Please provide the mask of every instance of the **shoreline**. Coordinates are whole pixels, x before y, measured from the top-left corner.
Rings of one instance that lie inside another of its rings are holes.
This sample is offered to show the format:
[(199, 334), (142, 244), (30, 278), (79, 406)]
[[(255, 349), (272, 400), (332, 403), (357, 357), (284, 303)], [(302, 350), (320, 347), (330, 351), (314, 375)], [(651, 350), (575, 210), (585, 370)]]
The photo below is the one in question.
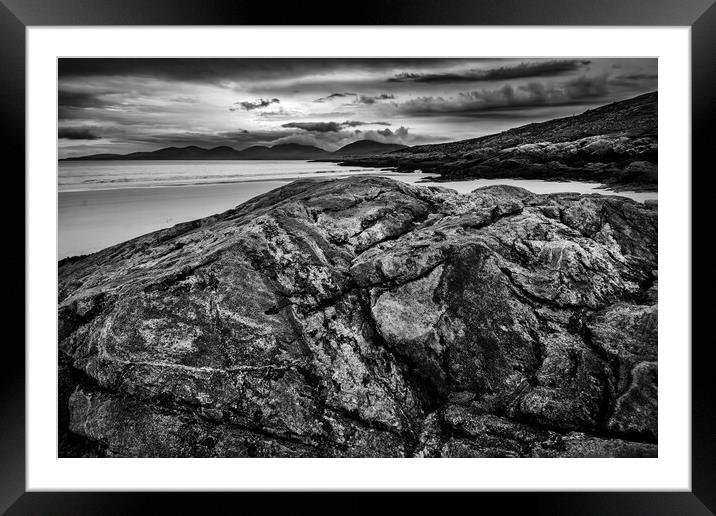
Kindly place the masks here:
[[(58, 194), (71, 193), (112, 191), (153, 189), (183, 187), (215, 186), (220, 185), (232, 185), (248, 183), (281, 182), (288, 183), (299, 180), (314, 179), (326, 179), (333, 178), (338, 179), (365, 174), (366, 175), (377, 175), (383, 177), (403, 176), (409, 173), (387, 173), (383, 171), (362, 171), (358, 169), (352, 169), (347, 172), (362, 172), (362, 174), (338, 173), (331, 171), (318, 171), (314, 173), (322, 175), (319, 177), (313, 177), (309, 175), (304, 177), (298, 176), (287, 178), (263, 178), (220, 181), (184, 182), (179, 182), (171, 184), (156, 184), (140, 186), (123, 186), (99, 188), (91, 188), (62, 190), (58, 189)], [(439, 177), (435, 174), (425, 174), (426, 178)], [(112, 183), (121, 185), (123, 183)]]
[(406, 171), (400, 171), (396, 168), (391, 167), (375, 170), (348, 169), (344, 174), (333, 171), (318, 171), (314, 174), (321, 174), (319, 178), (309, 176), (303, 177), (299, 176), (266, 179), (262, 178), (230, 180), (222, 181), (180, 182), (172, 184), (157, 184), (138, 186), (121, 186), (113, 187), (58, 190), (58, 194), (89, 192), (156, 189), (165, 188), (192, 187), (226, 185), (233, 185), (249, 183), (278, 182), (288, 183), (299, 180), (312, 179), (327, 179), (331, 178), (340, 179), (361, 174), (355, 172), (361, 172), (366, 175), (375, 175), (385, 177), (413, 177), (417, 174), (421, 174), (421, 179), (411, 183), (420, 185), (426, 183), (465, 183), (473, 181), (519, 181), (568, 184), (576, 183), (591, 185), (596, 189), (615, 192), (654, 193), (658, 194), (658, 185), (642, 185), (616, 184), (585, 180), (560, 177), (550, 178), (538, 178), (516, 175), (512, 177), (466, 177), (454, 178), (435, 172), (423, 172), (418, 169), (410, 172)]
[[(283, 179), (258, 181), (205, 183), (200, 184), (83, 190), (58, 192), (58, 234), (57, 257), (58, 261), (69, 257), (90, 254), (133, 238), (178, 224), (220, 213), (233, 208), (257, 196), (292, 182)], [(384, 177), (421, 186), (439, 186), (452, 189), (459, 194), (466, 194), (479, 187), (502, 184), (525, 188), (537, 194), (568, 192), (585, 194), (615, 195), (631, 198), (639, 202), (657, 198), (656, 193), (632, 192), (632, 196), (600, 190), (598, 183), (569, 183), (539, 180), (483, 179), (456, 181), (435, 181), (435, 177), (426, 177), (422, 174), (375, 174), (363, 175)], [(298, 179), (324, 180), (329, 178), (307, 177)]]
[(441, 183), (456, 183), (470, 181), (480, 180), (499, 181), (503, 180), (508, 181), (539, 181), (549, 183), (562, 183), (566, 184), (573, 183), (579, 183), (593, 185), (595, 189), (616, 192), (653, 193), (658, 193), (658, 185), (627, 185), (605, 183), (600, 181), (578, 180), (563, 178), (553, 178), (549, 179), (519, 176), (494, 178), (484, 177), (476, 177), (452, 178), (440, 175), (430, 182)]
[[(539, 177), (535, 175), (526, 175), (522, 172), (506, 175), (504, 170), (501, 175), (486, 175), (482, 174), (453, 176), (448, 175), (444, 172), (439, 171), (440, 165), (450, 166), (451, 162), (438, 163), (434, 162), (426, 162), (420, 168), (420, 162), (412, 163), (396, 163), (392, 161), (383, 162), (377, 161), (371, 163), (362, 164), (358, 161), (332, 161), (338, 165), (348, 167), (360, 166), (380, 169), (382, 171), (398, 174), (410, 174), (419, 171), (426, 174), (434, 174), (438, 176), (434, 182), (456, 182), (478, 180), (512, 180), (535, 181), (562, 182), (568, 183), (573, 182), (596, 184), (602, 185), (602, 188), (614, 191), (658, 192), (658, 183), (635, 183), (627, 182), (623, 183), (593, 180), (568, 173), (563, 175), (554, 175), (550, 177)], [(610, 175), (604, 173), (604, 179), (611, 179)]]

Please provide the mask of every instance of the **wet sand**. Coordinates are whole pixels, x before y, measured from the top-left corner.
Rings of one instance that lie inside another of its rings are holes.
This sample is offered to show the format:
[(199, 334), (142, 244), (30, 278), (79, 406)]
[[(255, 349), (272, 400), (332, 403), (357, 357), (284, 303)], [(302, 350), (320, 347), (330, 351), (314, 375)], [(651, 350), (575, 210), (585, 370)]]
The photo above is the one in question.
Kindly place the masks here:
[[(184, 222), (204, 217), (231, 209), (251, 198), (288, 183), (289, 180), (276, 180), (150, 188), (135, 188), (66, 192), (58, 193), (58, 259), (90, 253), (144, 234)], [(627, 196), (642, 202), (647, 199), (657, 199), (657, 192), (615, 192), (599, 189), (600, 185), (592, 183), (575, 183), (519, 180), (479, 180), (433, 183), (418, 183), (424, 186), (432, 185), (455, 189), (461, 193), (467, 193), (479, 187), (497, 184), (507, 184), (526, 188), (536, 193), (576, 192)], [(424, 174), (385, 174), (410, 183), (415, 183), (426, 178)]]
[(66, 192), (58, 193), (58, 259), (76, 255), (87, 254), (150, 232), (169, 227), (178, 223), (193, 220), (231, 209), (257, 195), (286, 184), (291, 181), (266, 181), (256, 182), (151, 188), (143, 188)]

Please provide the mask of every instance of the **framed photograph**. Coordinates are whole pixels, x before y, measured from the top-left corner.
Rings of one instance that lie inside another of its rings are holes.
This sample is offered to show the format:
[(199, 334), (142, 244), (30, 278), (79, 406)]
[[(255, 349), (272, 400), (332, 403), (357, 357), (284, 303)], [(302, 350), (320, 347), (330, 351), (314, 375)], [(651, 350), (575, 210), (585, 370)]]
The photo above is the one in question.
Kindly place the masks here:
[(318, 4), (310, 15), (291, 6), (272, 19), (257, 5), (156, 1), (147, 6), (113, 1), (4, 2), (0, 7), (5, 75), (2, 110), (8, 151), (24, 167), (25, 215), (25, 348), (13, 344), (2, 389), (4, 490), (0, 505), (8, 514), (125, 512), (146, 506), (154, 491), (468, 491), (495, 501), (520, 491), (519, 511), (574, 514), (707, 514), (714, 510), (714, 429), (707, 339), (694, 339), (692, 291), (692, 225), (700, 221), (692, 194), (692, 169), (704, 167), (712, 113), (716, 9), (710, 1), (601, 3), (599, 10), (582, 2), (485, 2), (367, 6), (346, 26)]

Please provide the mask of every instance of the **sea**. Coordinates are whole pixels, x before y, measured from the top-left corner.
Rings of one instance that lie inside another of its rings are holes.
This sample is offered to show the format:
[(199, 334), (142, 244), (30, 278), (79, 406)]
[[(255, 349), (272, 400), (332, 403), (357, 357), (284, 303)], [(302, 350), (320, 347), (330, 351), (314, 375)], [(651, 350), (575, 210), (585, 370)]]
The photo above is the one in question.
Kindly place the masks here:
[(228, 210), (255, 196), (302, 178), (334, 178), (365, 174), (389, 177), (404, 182), (447, 187), (464, 194), (483, 186), (502, 184), (518, 186), (539, 194), (561, 192), (598, 193), (626, 196), (641, 202), (657, 198), (657, 192), (607, 191), (599, 183), (506, 179), (480, 179), (440, 183), (429, 181), (437, 176), (418, 171), (406, 174), (378, 168), (346, 167), (333, 163), (292, 160), (232, 161), (228, 160), (188, 161), (62, 161), (58, 162), (58, 259), (91, 253), (152, 231)]

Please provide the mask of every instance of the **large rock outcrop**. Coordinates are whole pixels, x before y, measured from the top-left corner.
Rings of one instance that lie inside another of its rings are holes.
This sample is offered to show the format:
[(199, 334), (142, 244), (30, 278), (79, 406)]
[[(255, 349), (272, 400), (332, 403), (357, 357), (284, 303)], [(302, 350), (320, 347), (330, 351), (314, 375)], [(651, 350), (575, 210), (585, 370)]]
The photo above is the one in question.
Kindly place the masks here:
[(514, 457), (655, 456), (657, 452), (657, 209), (615, 196), (564, 194), (540, 196), (513, 187), (488, 187), (463, 196), (446, 189), (411, 186), (384, 178), (363, 176), (346, 179), (298, 181), (254, 199), (228, 212), (149, 234), (77, 260), (65, 260), (59, 267), (60, 429), (62, 454), (93, 456), (249, 456)]

